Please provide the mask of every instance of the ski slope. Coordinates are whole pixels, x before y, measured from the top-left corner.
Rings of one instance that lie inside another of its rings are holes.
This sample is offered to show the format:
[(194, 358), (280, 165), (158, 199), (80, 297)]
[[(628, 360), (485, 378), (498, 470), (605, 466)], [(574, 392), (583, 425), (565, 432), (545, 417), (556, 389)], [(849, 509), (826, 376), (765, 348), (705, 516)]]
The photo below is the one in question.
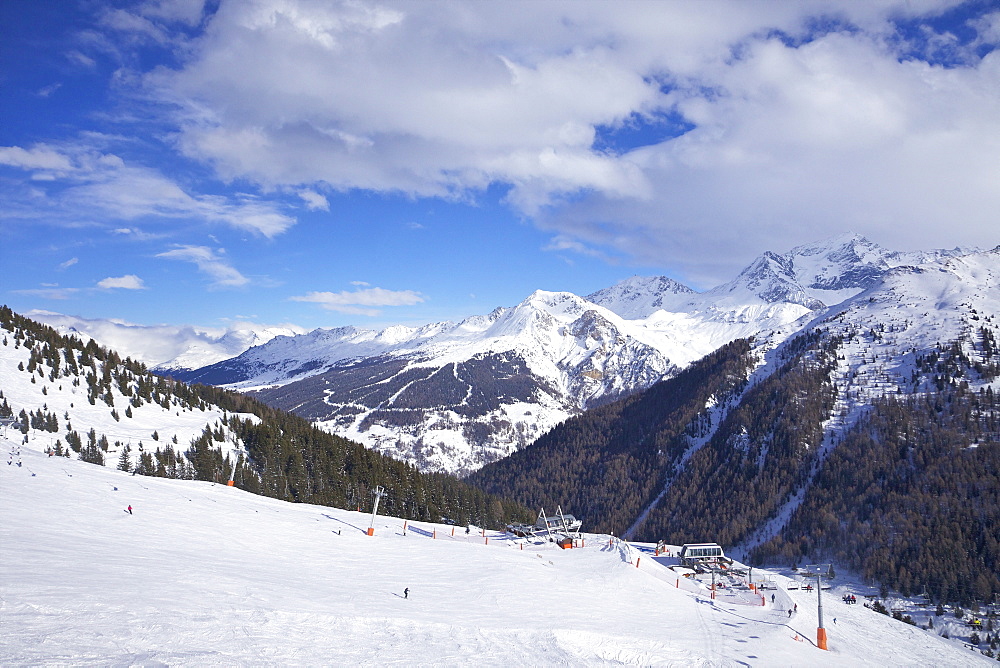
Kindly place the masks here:
[[(13, 441), (2, 441), (0, 471), (0, 665), (535, 665), (765, 666), (794, 665), (970, 666), (996, 663), (935, 634), (824, 596), (831, 651), (816, 649), (815, 594), (780, 590), (775, 604), (739, 605), (676, 585), (674, 575), (648, 554), (591, 534), (583, 548), (562, 551), (550, 543), (521, 545), (492, 531), (482, 532), (425, 523), (407, 523), (393, 518), (377, 517), (374, 536), (365, 535), (371, 514), (276, 501), (212, 483), (148, 478), (22, 448), (21, 465), (5, 463)], [(789, 619), (786, 610), (797, 602), (799, 612)]]

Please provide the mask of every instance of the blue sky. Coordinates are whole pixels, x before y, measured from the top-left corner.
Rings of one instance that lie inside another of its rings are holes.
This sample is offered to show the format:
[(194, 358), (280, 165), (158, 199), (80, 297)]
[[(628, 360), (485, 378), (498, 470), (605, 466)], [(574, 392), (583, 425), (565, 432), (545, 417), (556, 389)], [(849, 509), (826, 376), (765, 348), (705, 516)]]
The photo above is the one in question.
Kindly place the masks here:
[(160, 0), (130, 1), (15, 0), (0, 7), (0, 300), (20, 312), (42, 309), (90, 318), (220, 327), (237, 320), (302, 326), (417, 324), (467, 316), (515, 304), (537, 288), (586, 294), (635, 274), (666, 274), (700, 290), (727, 280), (757, 255), (854, 230), (889, 248), (993, 247), (1000, 243), (1000, 9), (995, 2), (900, 1), (700, 2), (334, 2), (327, 0)]

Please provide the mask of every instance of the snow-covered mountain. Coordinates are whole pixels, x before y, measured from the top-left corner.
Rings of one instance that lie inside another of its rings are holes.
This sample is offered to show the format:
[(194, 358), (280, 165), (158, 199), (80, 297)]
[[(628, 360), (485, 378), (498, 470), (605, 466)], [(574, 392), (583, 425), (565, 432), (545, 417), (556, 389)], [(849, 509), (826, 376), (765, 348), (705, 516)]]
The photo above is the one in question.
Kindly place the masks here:
[(826, 310), (878, 285), (883, 278), (902, 267), (939, 264), (970, 252), (962, 249), (921, 252), (889, 251), (858, 235), (845, 235), (794, 248), (786, 253), (765, 252), (731, 281), (700, 294), (667, 277), (633, 278), (583, 297), (564, 292), (536, 292), (520, 304), (461, 321), (375, 331), (351, 327), (277, 337), (222, 362), (175, 375), (182, 379), (256, 392), (265, 401), (312, 419), (330, 430), (427, 469), (466, 473), (526, 445), (556, 424), (586, 408), (647, 387), (736, 338), (755, 337), (775, 345)]
[(23, 315), (52, 327), (64, 335), (74, 335), (85, 341), (92, 339), (104, 346), (121, 352), (155, 370), (168, 371), (188, 370), (203, 367), (238, 355), (250, 348), (264, 343), (279, 335), (292, 336), (306, 333), (305, 329), (291, 325), (270, 326), (241, 322), (224, 329), (198, 328), (187, 326), (157, 325), (139, 325), (117, 320), (89, 319), (42, 310), (32, 310)]
[(597, 402), (646, 387), (677, 369), (668, 353), (686, 360), (696, 353), (671, 345), (663, 336), (572, 294), (537, 291), (515, 307), (454, 323), (441, 323), (416, 329), (397, 327), (379, 332), (350, 328), (318, 330), (301, 337), (279, 337), (232, 360), (178, 376), (186, 381), (219, 384), (254, 392), (266, 402), (312, 419), (330, 430), (430, 470), (467, 471), (511, 453), (567, 417)]
[(694, 290), (672, 279), (663, 276), (653, 277), (644, 277), (634, 276), (615, 285), (592, 293), (585, 298), (589, 301), (605, 307), (626, 319), (640, 319), (648, 317), (659, 310), (674, 311), (686, 302), (691, 296), (696, 294)]
[(530, 509), (490, 496), (450, 476), (425, 476), (411, 466), (325, 432), (303, 418), (278, 411), (237, 392), (200, 385), (191, 386), (149, 372), (144, 365), (77, 336), (67, 336), (0, 305), (0, 432), (19, 446), (10, 452), (9, 465), (26, 452), (44, 453), (59, 462), (80, 460), (146, 476), (226, 482), (242, 490), (286, 500), (349, 507), (368, 501), (369, 491), (380, 485), (393, 491), (382, 503), (382, 509), (412, 518), (450, 517), (457, 521), (496, 524), (532, 518)]

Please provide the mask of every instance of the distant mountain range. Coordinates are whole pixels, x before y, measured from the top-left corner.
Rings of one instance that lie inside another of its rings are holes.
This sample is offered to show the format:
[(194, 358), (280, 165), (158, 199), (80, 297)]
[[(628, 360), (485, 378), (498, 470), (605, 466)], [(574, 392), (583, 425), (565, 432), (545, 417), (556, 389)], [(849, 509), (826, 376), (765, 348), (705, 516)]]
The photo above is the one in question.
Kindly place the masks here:
[(417, 328), (393, 327), (380, 331), (349, 327), (275, 336), (228, 359), (197, 368), (182, 369), (191, 354), (179, 354), (159, 366), (178, 379), (228, 387), (251, 393), (267, 403), (300, 414), (326, 429), (428, 470), (465, 474), (522, 448), (566, 418), (671, 377), (701, 357), (738, 338), (755, 337), (760, 346), (772, 346), (802, 328), (824, 311), (878, 285), (894, 268), (938, 263), (969, 253), (966, 249), (908, 253), (887, 250), (855, 234), (797, 247), (784, 254), (766, 252), (731, 281), (701, 294), (667, 277), (633, 278), (583, 297), (565, 292), (536, 292), (517, 305), (455, 323), (437, 323)]
[(227, 328), (197, 328), (189, 326), (155, 325), (138, 325), (118, 320), (88, 319), (41, 310), (31, 310), (22, 315), (54, 328), (62, 334), (76, 336), (86, 341), (92, 339), (100, 345), (120, 351), (133, 359), (159, 371), (188, 370), (205, 366), (237, 356), (253, 346), (260, 345), (279, 335), (292, 336), (305, 333), (305, 329), (293, 325), (266, 326), (243, 322), (234, 324)]

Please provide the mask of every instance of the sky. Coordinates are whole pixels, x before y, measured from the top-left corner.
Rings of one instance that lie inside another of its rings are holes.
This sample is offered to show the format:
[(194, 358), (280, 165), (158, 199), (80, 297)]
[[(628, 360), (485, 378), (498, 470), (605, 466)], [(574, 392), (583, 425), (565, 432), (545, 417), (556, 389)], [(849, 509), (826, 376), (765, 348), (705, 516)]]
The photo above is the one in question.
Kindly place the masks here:
[(239, 0), (13, 0), (0, 6), (0, 302), (22, 313), (36, 309), (137, 323), (224, 327), (242, 321), (305, 327), (414, 325), (466, 317), (517, 304), (537, 288), (587, 294), (633, 275), (667, 275), (699, 290), (727, 281), (758, 255), (854, 231), (892, 250), (994, 246), (1000, 243), (1000, 4), (985, 0), (611, 2)]

